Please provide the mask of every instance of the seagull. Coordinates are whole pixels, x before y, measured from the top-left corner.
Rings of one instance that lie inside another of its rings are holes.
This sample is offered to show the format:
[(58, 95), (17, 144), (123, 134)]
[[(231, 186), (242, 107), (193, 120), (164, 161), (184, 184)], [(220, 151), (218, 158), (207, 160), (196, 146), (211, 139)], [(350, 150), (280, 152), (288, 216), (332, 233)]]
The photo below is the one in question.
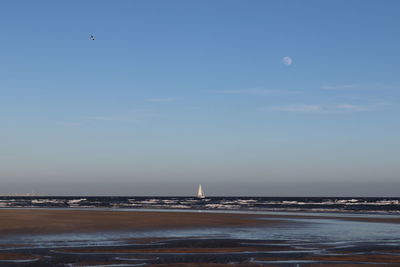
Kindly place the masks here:
[(90, 39), (93, 40), (95, 40), (95, 36), (94, 35), (90, 35)]

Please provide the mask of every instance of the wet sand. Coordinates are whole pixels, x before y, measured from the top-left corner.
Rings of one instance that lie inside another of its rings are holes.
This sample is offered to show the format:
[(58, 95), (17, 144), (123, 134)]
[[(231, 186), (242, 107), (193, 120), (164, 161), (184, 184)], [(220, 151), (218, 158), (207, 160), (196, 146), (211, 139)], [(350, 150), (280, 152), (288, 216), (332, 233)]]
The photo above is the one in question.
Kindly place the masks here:
[(391, 223), (400, 224), (400, 217), (353, 217), (298, 215), (279, 215), (243, 214), (219, 213), (195, 212), (175, 212), (119, 211), (77, 210), (25, 209), (5, 209), (0, 211), (0, 236), (14, 234), (46, 234), (78, 232), (118, 231), (135, 230), (164, 229), (201, 228), (212, 227), (263, 226), (268, 226), (280, 224), (288, 221), (288, 219), (328, 219), (354, 221), (377, 223)]
[(39, 266), (43, 267), (52, 266), (97, 266), (195, 266), (214, 267), (231, 266), (358, 266), (399, 266), (400, 262), (400, 254), (394, 252), (390, 247), (361, 244), (355, 247), (356, 252), (351, 250), (338, 252), (334, 245), (322, 248), (314, 244), (309, 247), (306, 243), (302, 248), (287, 241), (259, 240), (249, 244), (248, 240), (234, 239), (160, 239), (156, 241), (145, 239), (138, 246), (137, 242), (120, 246), (100, 246), (65, 248), (20, 249), (18, 253), (8, 251), (0, 252), (0, 266)]
[[(330, 225), (341, 221), (360, 222), (374, 228), (381, 223), (400, 224), (400, 219), (396, 217), (367, 216), (363, 217), (351, 216), (278, 214), (243, 214), (192, 212), (174, 212), (98, 210), (62, 210), (40, 209), (0, 209), (0, 240), (11, 240), (8, 244), (3, 242), (0, 246), (0, 266), (92, 266), (138, 266), (142, 264), (148, 266), (203, 266), (207, 267), (234, 266), (298, 266), (358, 266), (365, 265), (378, 266), (393, 266), (400, 265), (400, 239), (377, 242), (322, 242), (307, 236), (283, 239), (262, 239), (257, 231), (276, 232), (279, 227), (284, 231), (288, 227), (297, 230), (305, 227), (309, 233), (321, 231), (321, 220), (328, 220)], [(221, 229), (220, 233), (227, 231), (240, 231), (244, 229), (255, 229), (256, 236), (245, 238), (198, 236), (181, 236), (164, 237), (160, 236), (136, 237), (119, 237), (118, 243), (75, 243), (74, 239), (59, 243), (48, 243), (38, 246), (33, 243), (13, 243), (13, 237), (18, 236), (22, 238), (49, 234), (53, 235), (77, 233), (90, 233), (94, 235), (116, 231), (127, 232), (131, 231), (142, 232), (155, 230), (160, 231), (178, 231), (184, 229), (210, 229)], [(300, 221), (305, 219), (308, 221), (306, 225)], [(297, 221), (292, 219), (302, 219)]]
[(12, 210), (0, 210), (0, 236), (14, 234), (50, 234), (59, 233), (82, 232), (116, 231), (139, 230), (155, 230), (184, 228), (225, 227), (264, 225), (280, 224), (279, 220), (268, 221), (262, 220), (257, 220), (260, 216), (254, 215), (215, 213), (193, 212), (158, 212), (114, 211), (82, 210), (63, 210), (37, 209), (33, 210), (25, 209), (14, 209)]

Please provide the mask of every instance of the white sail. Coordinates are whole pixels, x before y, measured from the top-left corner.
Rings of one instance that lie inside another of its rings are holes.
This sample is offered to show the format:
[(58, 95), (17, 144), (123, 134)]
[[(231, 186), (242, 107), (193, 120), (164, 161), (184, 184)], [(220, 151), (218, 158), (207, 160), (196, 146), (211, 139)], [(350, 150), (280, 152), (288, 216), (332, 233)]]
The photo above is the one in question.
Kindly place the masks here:
[(200, 198), (205, 198), (205, 196), (204, 192), (202, 188), (202, 186), (200, 183), (198, 187), (197, 197)]

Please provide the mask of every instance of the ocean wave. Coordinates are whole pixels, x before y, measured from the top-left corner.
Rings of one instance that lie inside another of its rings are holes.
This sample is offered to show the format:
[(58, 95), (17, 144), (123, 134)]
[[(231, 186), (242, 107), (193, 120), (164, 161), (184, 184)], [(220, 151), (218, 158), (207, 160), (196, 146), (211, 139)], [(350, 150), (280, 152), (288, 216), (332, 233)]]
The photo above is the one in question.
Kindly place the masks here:
[(400, 213), (400, 198), (308, 198), (260, 197), (210, 197), (203, 199), (199, 199), (192, 197), (46, 197), (42, 196), (38, 197), (0, 197), (0, 208), (88, 208), (113, 208), (178, 209), (188, 209), (199, 210), (203, 209), (220, 210), (246, 210), (269, 211), (307, 211), (314, 212), (325, 211), (329, 212), (333, 211), (350, 212), (363, 212), (372, 213), (377, 212), (396, 213)]

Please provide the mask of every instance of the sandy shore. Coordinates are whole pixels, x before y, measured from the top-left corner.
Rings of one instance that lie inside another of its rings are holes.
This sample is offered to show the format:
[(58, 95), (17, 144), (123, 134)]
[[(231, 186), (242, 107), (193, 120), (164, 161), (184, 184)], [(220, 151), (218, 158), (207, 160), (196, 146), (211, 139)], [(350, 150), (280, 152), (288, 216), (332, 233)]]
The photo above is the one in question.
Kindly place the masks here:
[(279, 221), (262, 221), (256, 220), (257, 216), (253, 215), (192, 212), (188, 213), (184, 212), (164, 212), (108, 211), (82, 210), (56, 210), (44, 209), (42, 210), (16, 209), (14, 210), (0, 210), (0, 235), (19, 234), (38, 234), (57, 233), (80, 232), (88, 232), (130, 230), (173, 229), (207, 227), (255, 225), (261, 223), (265, 225), (279, 223)]
[[(0, 209), (0, 238), (8, 242), (0, 245), (0, 266), (63, 266), (67, 264), (71, 266), (113, 266), (135, 264), (146, 264), (146, 266), (233, 266), (267, 266), (284, 264), (300, 263), (305, 266), (358, 266), (365, 263), (376, 265), (400, 264), (400, 253), (398, 236), (378, 242), (374, 238), (366, 242), (325, 242), (309, 237), (324, 230), (322, 222), (325, 218), (330, 226), (341, 220), (355, 222), (369, 230), (376, 228), (381, 229), (393, 227), (398, 231), (399, 217), (368, 216), (360, 217), (348, 215), (344, 216), (306, 214), (242, 214), (195, 212), (120, 211), (116, 210), (63, 210), (41, 209)], [(221, 228), (221, 233), (240, 231), (245, 227), (265, 227), (261, 232), (274, 233), (267, 239), (262, 238), (259, 228), (251, 228), (254, 235), (235, 237), (218, 237), (199, 235), (164, 237), (155, 236), (141, 237), (117, 237), (121, 243), (90, 243), (90, 241), (60, 240), (55, 243), (50, 242), (44, 247), (35, 247), (36, 242), (41, 243), (40, 239), (25, 243), (25, 235), (40, 234), (85, 233), (101, 233), (109, 231), (136, 231), (159, 230)], [(340, 235), (349, 231), (348, 225), (355, 225), (345, 223), (335, 235)], [(283, 239), (278, 237), (286, 234), (289, 229), (295, 229), (294, 236), (289, 235)], [(307, 219), (307, 224), (292, 219)], [(305, 229), (304, 236), (296, 235)], [(376, 223), (392, 223), (392, 225), (380, 224)], [(21, 242), (13, 243), (16, 239)], [(277, 240), (273, 234), (277, 234)]]
[(278, 215), (237, 214), (221, 213), (193, 212), (170, 212), (124, 211), (74, 210), (28, 209), (5, 209), (0, 211), (0, 236), (14, 234), (37, 234), (58, 233), (81, 232), (115, 231), (134, 230), (169, 229), (216, 227), (257, 226), (263, 225), (264, 226), (275, 225), (286, 221), (290, 219), (329, 219), (368, 222), (400, 223), (400, 217), (350, 217), (328, 216), (317, 216), (309, 215), (305, 216), (295, 215)]

